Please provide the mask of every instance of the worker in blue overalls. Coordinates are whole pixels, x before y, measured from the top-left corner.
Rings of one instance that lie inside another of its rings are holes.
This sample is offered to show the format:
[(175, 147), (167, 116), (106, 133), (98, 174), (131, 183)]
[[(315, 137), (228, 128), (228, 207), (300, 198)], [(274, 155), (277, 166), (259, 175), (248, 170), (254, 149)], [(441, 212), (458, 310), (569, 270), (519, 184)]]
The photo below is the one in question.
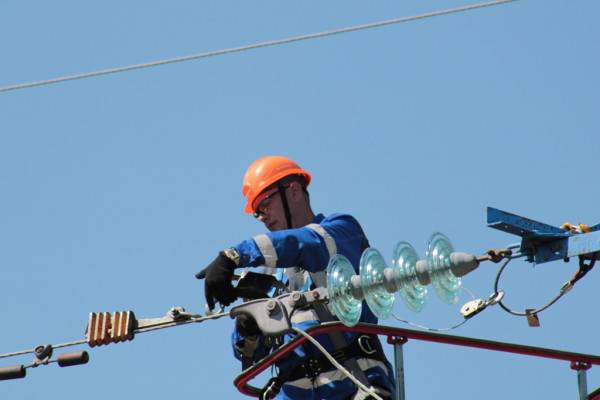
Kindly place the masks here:
[[(314, 215), (306, 187), (311, 183), (311, 175), (292, 160), (281, 156), (267, 156), (256, 160), (249, 167), (243, 179), (242, 192), (246, 199), (245, 212), (254, 215), (271, 232), (253, 237), (221, 252), (206, 268), (196, 275), (200, 279), (205, 279), (205, 294), (207, 305), (213, 310), (216, 300), (223, 306), (229, 305), (240, 296), (231, 283), (235, 268), (264, 266), (267, 271), (278, 272), (288, 291), (305, 290), (326, 285), (326, 270), (330, 257), (337, 253), (348, 258), (357, 272), (361, 254), (369, 243), (359, 223), (348, 214)], [(292, 399), (308, 399), (355, 400), (369, 398), (348, 377), (335, 368), (313, 345), (305, 344), (277, 365), (280, 373), (263, 388), (263, 398)], [(320, 336), (316, 339), (349, 368), (352, 374), (368, 386), (372, 387), (381, 398), (391, 399), (394, 389), (394, 380), (391, 367), (384, 354), (377, 336), (337, 332)], [(253, 320), (239, 316), (232, 337), (234, 353), (245, 368), (264, 357), (278, 343), (264, 337)], [(316, 306), (294, 311), (292, 317), (292, 324), (301, 329), (306, 329), (325, 321), (334, 319), (325, 306)], [(360, 322), (377, 323), (377, 319), (364, 303)], [(288, 342), (293, 336), (289, 335), (281, 339)]]

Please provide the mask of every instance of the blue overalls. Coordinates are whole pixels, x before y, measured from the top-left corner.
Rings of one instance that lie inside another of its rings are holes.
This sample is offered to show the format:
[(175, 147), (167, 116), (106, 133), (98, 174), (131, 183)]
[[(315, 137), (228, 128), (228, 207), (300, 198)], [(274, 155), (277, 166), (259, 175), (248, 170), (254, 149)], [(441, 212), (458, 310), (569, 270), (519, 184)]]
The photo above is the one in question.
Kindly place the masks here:
[[(367, 240), (358, 222), (352, 216), (345, 214), (333, 214), (326, 217), (320, 214), (314, 218), (313, 223), (301, 228), (277, 231), (259, 235), (244, 241), (235, 246), (240, 255), (240, 267), (252, 267), (265, 266), (266, 270), (278, 268), (279, 276), (285, 267), (285, 275), (282, 280), (287, 283), (289, 291), (310, 289), (311, 284), (318, 286), (326, 286), (326, 270), (331, 254), (343, 254), (352, 264), (357, 273), (361, 254)], [(294, 373), (294, 380), (288, 380), (282, 387), (276, 399), (310, 400), (314, 399), (341, 400), (352, 399), (357, 391), (355, 384), (335, 367), (314, 375), (299, 377)], [(394, 380), (391, 366), (384, 356), (379, 358), (357, 356), (357, 362), (370, 384), (392, 394), (394, 390)], [(267, 355), (270, 349), (261, 335), (256, 341), (249, 341), (234, 329), (232, 336), (233, 351), (236, 358), (242, 360), (243, 355), (257, 361)], [(300, 365), (306, 365), (306, 360), (322, 358), (322, 354), (312, 345), (306, 344), (299, 347), (285, 359), (277, 363), (281, 377), (286, 371), (296, 371)], [(320, 323), (314, 309), (309, 308), (304, 310), (295, 311), (291, 318), (293, 326), (305, 330)], [(360, 322), (377, 323), (377, 319), (363, 301), (362, 312)], [(316, 338), (330, 352), (335, 349), (328, 335), (321, 335)], [(352, 343), (357, 340), (358, 334), (345, 332), (346, 343)], [(295, 335), (289, 334), (283, 338), (286, 343)]]

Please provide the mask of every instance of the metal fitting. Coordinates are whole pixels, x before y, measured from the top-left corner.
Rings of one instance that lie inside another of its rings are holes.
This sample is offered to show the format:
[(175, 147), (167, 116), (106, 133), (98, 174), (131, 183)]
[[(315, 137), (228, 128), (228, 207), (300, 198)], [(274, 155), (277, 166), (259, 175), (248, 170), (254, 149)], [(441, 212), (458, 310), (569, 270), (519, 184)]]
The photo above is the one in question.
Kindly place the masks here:
[(293, 292), (290, 297), (290, 304), (293, 308), (300, 307), (301, 307), (306, 304), (306, 300), (304, 296), (301, 292)]
[(269, 315), (271, 315), (275, 312), (276, 308), (277, 305), (275, 300), (270, 300), (266, 303), (265, 307)]

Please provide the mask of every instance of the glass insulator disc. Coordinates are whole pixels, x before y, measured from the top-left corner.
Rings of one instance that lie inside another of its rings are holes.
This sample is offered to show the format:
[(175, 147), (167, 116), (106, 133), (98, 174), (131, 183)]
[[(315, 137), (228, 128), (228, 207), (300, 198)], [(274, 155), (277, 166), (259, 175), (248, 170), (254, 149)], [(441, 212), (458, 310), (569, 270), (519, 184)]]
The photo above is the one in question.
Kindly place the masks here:
[(417, 276), (416, 265), (419, 256), (411, 244), (403, 241), (397, 243), (394, 248), (392, 261), (394, 274), (394, 281), (399, 290), (402, 299), (406, 306), (412, 311), (419, 312), (423, 309), (428, 291), (426, 287), (420, 284)]
[(353, 297), (351, 291), (351, 278), (355, 273), (353, 266), (347, 258), (342, 255), (336, 254), (330, 260), (327, 269), (327, 287), (329, 298), (329, 307), (342, 323), (347, 326), (354, 326), (359, 321), (362, 309), (362, 302)]
[(363, 291), (365, 300), (371, 310), (378, 318), (385, 319), (390, 316), (395, 299), (393, 293), (388, 293), (383, 284), (384, 274), (384, 270), (386, 267), (385, 261), (379, 251), (373, 248), (367, 248), (363, 253), (360, 260), (360, 271), (361, 287)]
[(428, 272), (435, 290), (441, 300), (449, 304), (455, 304), (459, 298), (458, 294), (461, 284), (461, 280), (453, 275), (450, 269), (450, 255), (454, 250), (452, 245), (447, 237), (441, 233), (435, 231), (430, 238), (428, 243), (426, 256)]

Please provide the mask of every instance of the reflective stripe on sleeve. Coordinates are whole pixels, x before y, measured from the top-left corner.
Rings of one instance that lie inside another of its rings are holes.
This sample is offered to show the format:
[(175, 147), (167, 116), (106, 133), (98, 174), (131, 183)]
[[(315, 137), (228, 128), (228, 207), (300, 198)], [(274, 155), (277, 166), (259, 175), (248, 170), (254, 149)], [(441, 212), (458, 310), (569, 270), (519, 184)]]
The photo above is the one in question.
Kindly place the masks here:
[(324, 240), (330, 257), (337, 254), (337, 247), (335, 241), (331, 236), (322, 226), (318, 224), (313, 223), (306, 226), (307, 228), (311, 229), (321, 236)]
[[(324, 241), (326, 245), (330, 258), (337, 254), (337, 246), (333, 238), (321, 225), (312, 223), (306, 226), (307, 228), (311, 229), (317, 233)], [(326, 287), (327, 285), (326, 271), (319, 271), (310, 273), (311, 278), (314, 284), (318, 287)]]
[(253, 239), (264, 258), (266, 267), (276, 268), (277, 264), (278, 256), (273, 244), (269, 237), (265, 233), (257, 236), (253, 237)]

